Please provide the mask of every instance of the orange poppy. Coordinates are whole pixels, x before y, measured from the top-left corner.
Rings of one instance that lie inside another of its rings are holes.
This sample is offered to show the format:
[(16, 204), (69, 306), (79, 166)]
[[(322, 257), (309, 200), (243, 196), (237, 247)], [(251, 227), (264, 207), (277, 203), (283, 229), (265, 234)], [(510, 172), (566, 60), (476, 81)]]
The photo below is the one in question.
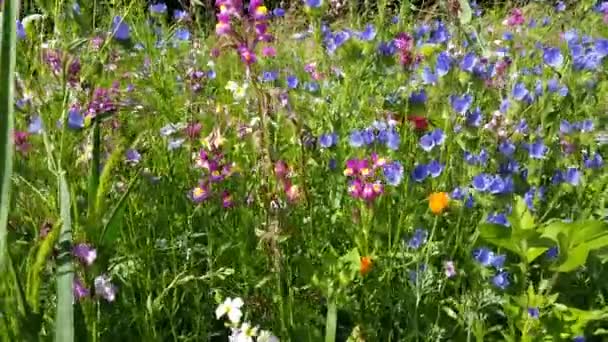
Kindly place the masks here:
[(371, 257), (367, 256), (362, 256), (360, 259), (360, 272), (362, 276), (364, 276), (370, 272), (372, 268), (372, 261)]
[(445, 192), (435, 192), (437, 193), (432, 193), (429, 197), (429, 207), (432, 212), (437, 215), (441, 214), (448, 206), (449, 201), (449, 197), (447, 193)]

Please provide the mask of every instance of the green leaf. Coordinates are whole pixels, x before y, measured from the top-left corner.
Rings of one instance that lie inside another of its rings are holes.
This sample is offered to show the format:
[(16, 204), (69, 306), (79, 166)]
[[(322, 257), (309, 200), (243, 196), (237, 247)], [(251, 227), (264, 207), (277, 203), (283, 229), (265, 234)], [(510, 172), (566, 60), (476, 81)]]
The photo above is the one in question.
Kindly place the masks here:
[(132, 178), (127, 188), (112, 211), (105, 226), (102, 229), (101, 234), (99, 240), (102, 245), (109, 246), (118, 238), (122, 225), (122, 221), (127, 202), (126, 200), (131, 192), (134, 186), (139, 179), (140, 174), (142, 169), (140, 168), (136, 174)]
[(496, 246), (506, 249), (519, 255), (522, 254), (519, 243), (512, 241), (510, 229), (502, 226), (488, 223), (484, 223), (479, 226), (480, 234), (481, 238), (488, 242), (493, 244)]
[(13, 161), (14, 89), (14, 80), (16, 60), (16, 24), (18, 8), (18, 0), (4, 0), (4, 11), (2, 14), (2, 29), (0, 55), (0, 174), (0, 273), (4, 273), (7, 254), (7, 238), (8, 232), (7, 228), (10, 203), (10, 196), (11, 178), (13, 167)]
[(527, 249), (526, 254), (527, 259), (528, 263), (531, 263), (537, 258), (547, 251), (549, 249), (546, 247), (531, 247)]
[(508, 218), (514, 232), (525, 230), (531, 230), (535, 228), (534, 218), (530, 213), (522, 197), (517, 196), (515, 200), (516, 201), (515, 205), (511, 214)]
[(101, 150), (101, 127), (98, 119), (95, 119), (93, 126), (93, 148), (88, 184), (88, 212), (89, 222), (93, 223), (97, 221), (97, 197), (100, 180)]
[(72, 235), (71, 206), (70, 193), (64, 171), (59, 170), (58, 174), (60, 207), (60, 211), (62, 222), (58, 244), (59, 250), (57, 273), (57, 309), (55, 325), (55, 342), (70, 342), (74, 341), (74, 329), (73, 290), (72, 292), (74, 273), (73, 260), (71, 252), (72, 248)]
[(571, 231), (571, 243), (575, 245), (586, 241), (590, 241), (599, 238), (603, 236), (608, 235), (608, 225), (604, 222), (596, 220), (588, 220), (574, 223)]
[(462, 25), (466, 25), (467, 24), (471, 21), (472, 17), (472, 11), (470, 6), (468, 0), (458, 0), (460, 9), (458, 14), (459, 20)]
[(38, 312), (40, 300), (39, 301), (40, 275), (49, 257), (52, 253), (55, 245), (59, 237), (61, 222), (58, 222), (51, 230), (49, 234), (47, 235), (38, 248), (34, 262), (28, 270), (27, 293), (27, 299), (29, 304), (34, 312)]
[(567, 257), (564, 262), (563, 262), (558, 266), (553, 269), (559, 272), (569, 272), (579, 267), (584, 264), (585, 264), (587, 257), (589, 253), (589, 248), (585, 243), (574, 248), (569, 250)]

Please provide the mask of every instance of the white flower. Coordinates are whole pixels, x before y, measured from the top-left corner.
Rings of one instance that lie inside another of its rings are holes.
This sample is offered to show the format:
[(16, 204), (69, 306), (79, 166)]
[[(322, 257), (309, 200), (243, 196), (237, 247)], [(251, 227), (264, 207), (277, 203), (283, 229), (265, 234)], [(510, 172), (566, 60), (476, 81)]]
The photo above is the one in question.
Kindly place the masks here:
[(239, 87), (237, 83), (233, 81), (228, 81), (225, 87), (226, 90), (231, 90), (229, 91), (235, 92), (238, 88)]
[(240, 308), (245, 304), (242, 299), (237, 297), (236, 299), (228, 298), (216, 308), (216, 318), (219, 319), (225, 315), (227, 315), (229, 320), (233, 323), (238, 323), (242, 316), (242, 312)]
[(259, 335), (257, 339), (257, 342), (279, 342), (279, 339), (275, 336), (269, 331), (265, 330), (261, 330)]
[(258, 328), (256, 327), (251, 326), (248, 322), (244, 322), (241, 326), (236, 337), (236, 342), (253, 342), (253, 337), (257, 336)]

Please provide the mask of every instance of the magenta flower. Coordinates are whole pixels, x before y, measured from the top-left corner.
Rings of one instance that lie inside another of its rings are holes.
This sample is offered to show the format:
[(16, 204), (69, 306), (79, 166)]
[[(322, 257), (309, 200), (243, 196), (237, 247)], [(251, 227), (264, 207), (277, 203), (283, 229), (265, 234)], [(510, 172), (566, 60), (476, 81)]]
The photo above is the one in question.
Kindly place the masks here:
[(193, 202), (198, 204), (203, 202), (204, 201), (209, 198), (210, 194), (210, 192), (207, 186), (203, 185), (199, 185), (190, 191), (189, 197)]
[(89, 296), (90, 294), (90, 290), (84, 285), (82, 281), (79, 277), (75, 277), (73, 281), (73, 290), (74, 296), (76, 300), (80, 300)]
[(20, 153), (25, 155), (29, 150), (31, 146), (31, 145), (28, 141), (29, 134), (27, 132), (21, 131), (15, 131), (14, 134), (14, 140), (15, 150)]

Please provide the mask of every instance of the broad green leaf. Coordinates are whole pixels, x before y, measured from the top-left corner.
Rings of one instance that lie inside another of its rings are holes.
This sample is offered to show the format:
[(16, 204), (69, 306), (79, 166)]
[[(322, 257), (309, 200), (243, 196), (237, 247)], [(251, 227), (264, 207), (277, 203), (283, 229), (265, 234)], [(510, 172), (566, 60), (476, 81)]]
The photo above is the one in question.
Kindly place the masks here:
[(514, 232), (524, 230), (531, 230), (535, 228), (534, 218), (530, 213), (523, 199), (519, 196), (517, 196), (515, 201), (516, 201), (513, 211), (508, 217), (514, 231)]
[(531, 263), (537, 258), (545, 253), (548, 249), (547, 247), (531, 247), (527, 249), (526, 254), (527, 259), (528, 263)]
[(574, 245), (579, 244), (579, 243), (592, 240), (602, 236), (608, 235), (608, 225), (602, 221), (594, 220), (583, 221), (574, 223), (571, 232), (571, 243)]
[(15, 0), (4, 0), (4, 11), (2, 14), (2, 28), (0, 56), (0, 175), (0, 273), (4, 273), (6, 258), (8, 253), (7, 248), (7, 238), (8, 232), (7, 228), (10, 203), (10, 197), (11, 177), (13, 169), (13, 130), (14, 120), (13, 116), (14, 106), (14, 80), (16, 60), (16, 24), (19, 1)]
[(587, 257), (589, 253), (589, 249), (586, 244), (582, 244), (578, 246), (569, 250), (566, 259), (558, 266), (553, 269), (559, 272), (569, 272), (585, 264)]
[(480, 234), (481, 238), (499, 247), (506, 249), (519, 255), (521, 255), (521, 249), (519, 243), (512, 241), (510, 229), (499, 225), (484, 223), (479, 226)]

